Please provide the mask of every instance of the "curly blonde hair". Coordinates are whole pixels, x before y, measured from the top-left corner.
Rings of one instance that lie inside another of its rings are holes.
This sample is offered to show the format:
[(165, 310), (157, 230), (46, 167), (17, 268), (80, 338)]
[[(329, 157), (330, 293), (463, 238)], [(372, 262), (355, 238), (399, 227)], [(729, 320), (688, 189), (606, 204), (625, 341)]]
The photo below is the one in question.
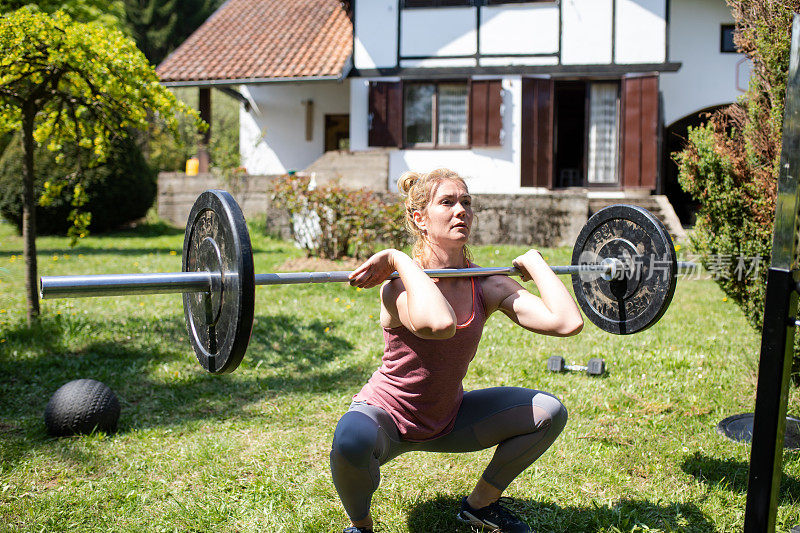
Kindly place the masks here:
[[(412, 251), (412, 256), (416, 259), (422, 260), (427, 243), (426, 237), (414, 221), (413, 212), (418, 211), (424, 214), (433, 197), (435, 191), (439, 184), (447, 180), (457, 181), (467, 188), (465, 181), (458, 173), (446, 168), (439, 168), (426, 173), (421, 173), (410, 171), (403, 173), (398, 180), (398, 188), (404, 197), (405, 213), (404, 221), (406, 228), (412, 236), (414, 240)], [(472, 258), (472, 254), (465, 243), (463, 250), (465, 263), (469, 264)]]

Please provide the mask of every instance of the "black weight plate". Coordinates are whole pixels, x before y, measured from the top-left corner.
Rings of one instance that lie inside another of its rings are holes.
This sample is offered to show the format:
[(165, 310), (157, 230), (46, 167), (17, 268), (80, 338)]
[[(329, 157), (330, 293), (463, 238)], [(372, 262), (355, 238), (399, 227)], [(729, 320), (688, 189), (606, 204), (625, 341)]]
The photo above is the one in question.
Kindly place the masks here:
[(609, 257), (617, 258), (625, 265), (626, 274), (622, 280), (604, 280), (600, 275), (587, 273), (573, 274), (573, 286), (576, 299), (587, 318), (601, 329), (616, 334), (631, 334), (646, 329), (658, 321), (666, 310), (674, 294), (677, 278), (677, 259), (672, 240), (663, 224), (647, 210), (636, 206), (619, 204), (607, 207), (594, 214), (582, 229), (573, 249), (572, 264), (592, 264)]
[(183, 294), (185, 320), (190, 341), (200, 364), (210, 373), (219, 374), (231, 372), (237, 368), (244, 356), (252, 331), (254, 314), (255, 278), (251, 244), (245, 219), (239, 206), (229, 193), (219, 190), (211, 190), (203, 192), (194, 203), (188, 219), (183, 248), (182, 270), (217, 272), (221, 274), (221, 282), (213, 284), (210, 293), (193, 292)]

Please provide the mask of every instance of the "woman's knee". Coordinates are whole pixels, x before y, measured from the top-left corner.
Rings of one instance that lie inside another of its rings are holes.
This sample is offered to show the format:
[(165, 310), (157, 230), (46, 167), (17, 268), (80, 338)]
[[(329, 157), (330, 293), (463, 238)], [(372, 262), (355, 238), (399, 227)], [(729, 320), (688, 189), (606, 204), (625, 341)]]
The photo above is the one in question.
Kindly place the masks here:
[(533, 399), (533, 406), (543, 410), (547, 415), (550, 420), (550, 425), (558, 434), (562, 431), (566, 425), (568, 420), (568, 413), (566, 407), (559, 399), (552, 395), (544, 393), (538, 393)]
[(374, 459), (378, 440), (378, 426), (372, 419), (362, 413), (356, 412), (347, 412), (340, 420), (335, 431), (332, 445), (331, 458), (341, 457), (353, 466), (363, 468), (367, 467), (371, 459)]

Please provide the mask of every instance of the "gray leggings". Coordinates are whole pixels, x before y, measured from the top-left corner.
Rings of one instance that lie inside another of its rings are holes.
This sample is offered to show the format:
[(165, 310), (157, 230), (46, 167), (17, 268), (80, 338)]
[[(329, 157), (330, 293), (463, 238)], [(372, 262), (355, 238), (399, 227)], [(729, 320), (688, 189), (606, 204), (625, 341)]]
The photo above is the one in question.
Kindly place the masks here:
[(498, 387), (466, 392), (452, 431), (440, 437), (422, 442), (403, 441), (393, 420), (383, 409), (356, 401), (340, 420), (335, 431), (330, 457), (333, 482), (350, 520), (359, 521), (368, 516), (372, 494), (378, 487), (380, 479), (379, 467), (400, 454), (412, 451), (445, 452), (453, 453), (477, 451), (497, 445), (494, 455), (483, 474), (483, 479), (499, 490), (503, 490), (526, 468), (548, 449), (566, 425), (567, 411), (561, 402), (550, 394), (530, 389), (513, 387)]

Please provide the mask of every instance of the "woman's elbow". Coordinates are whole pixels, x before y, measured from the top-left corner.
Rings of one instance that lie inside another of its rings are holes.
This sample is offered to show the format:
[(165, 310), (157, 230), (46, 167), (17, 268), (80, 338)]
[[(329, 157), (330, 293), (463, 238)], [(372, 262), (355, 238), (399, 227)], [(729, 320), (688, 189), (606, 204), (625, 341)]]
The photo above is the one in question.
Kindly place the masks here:
[(577, 335), (581, 332), (583, 328), (584, 322), (581, 316), (577, 316), (570, 320), (564, 321), (556, 331), (557, 335), (565, 337)]
[(421, 327), (414, 328), (413, 332), (419, 337), (426, 339), (440, 340), (452, 338), (456, 332), (456, 323), (452, 320), (440, 320), (442, 321), (432, 322)]

